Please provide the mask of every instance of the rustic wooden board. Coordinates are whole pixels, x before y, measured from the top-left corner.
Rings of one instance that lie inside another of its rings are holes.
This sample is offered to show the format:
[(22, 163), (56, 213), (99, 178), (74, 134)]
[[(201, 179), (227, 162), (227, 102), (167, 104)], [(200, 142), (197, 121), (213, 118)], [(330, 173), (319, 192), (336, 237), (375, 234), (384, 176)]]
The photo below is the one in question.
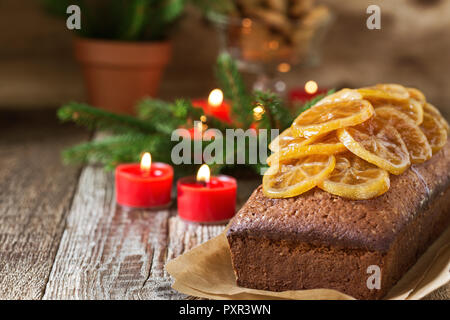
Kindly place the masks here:
[[(38, 299), (42, 297), (65, 224), (65, 217), (73, 196), (79, 173), (78, 168), (64, 168), (60, 162), (60, 152), (63, 147), (89, 137), (87, 134), (72, 127), (59, 126), (56, 121), (50, 121), (40, 113), (35, 112), (26, 114), (0, 113), (0, 285), (0, 299)], [(54, 111), (49, 119), (54, 119)], [(16, 122), (21, 124), (12, 126)]]
[[(75, 196), (67, 218), (66, 226), (50, 277), (46, 287), (44, 299), (167, 299), (188, 298), (171, 289), (171, 279), (164, 269), (165, 263), (195, 246), (219, 234), (225, 225), (212, 225), (202, 226), (181, 221), (173, 210), (150, 211), (146, 210), (127, 210), (115, 205), (113, 177), (111, 173), (106, 173), (100, 168), (89, 166), (83, 170)], [(252, 181), (241, 184), (238, 203), (242, 204), (257, 182)]]
[(80, 183), (67, 219), (67, 227), (64, 233), (51, 275), (48, 282), (44, 299), (115, 299), (138, 298), (142, 290), (150, 276), (154, 267), (154, 260), (159, 258), (159, 250), (166, 244), (168, 211), (148, 212), (137, 210), (128, 211), (115, 206), (112, 174), (106, 173), (101, 168), (87, 167), (83, 172), (80, 178)]

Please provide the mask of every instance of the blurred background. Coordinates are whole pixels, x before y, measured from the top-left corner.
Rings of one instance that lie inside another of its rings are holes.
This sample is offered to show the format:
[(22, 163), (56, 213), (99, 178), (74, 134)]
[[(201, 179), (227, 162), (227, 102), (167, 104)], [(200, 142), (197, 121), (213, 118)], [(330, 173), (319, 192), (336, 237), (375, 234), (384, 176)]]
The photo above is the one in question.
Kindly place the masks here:
[[(450, 0), (405, 0), (387, 1), (352, 0), (342, 1), (325, 0), (316, 2), (327, 6), (332, 14), (332, 21), (325, 35), (321, 50), (321, 61), (306, 67), (293, 68), (281, 75), (288, 88), (300, 87), (308, 80), (314, 80), (323, 88), (357, 87), (382, 82), (396, 82), (406, 85), (420, 88), (431, 102), (441, 109), (447, 117), (450, 113), (450, 65), (449, 61), (450, 45)], [(73, 33), (66, 28), (65, 19), (48, 13), (43, 7), (41, 1), (1, 0), (0, 5), (0, 95), (0, 109), (7, 110), (53, 109), (70, 100), (87, 101), (80, 69), (73, 54)], [(188, 6), (177, 25), (169, 31), (173, 46), (172, 57), (165, 71), (160, 85), (159, 96), (163, 99), (173, 99), (177, 97), (193, 98), (206, 96), (215, 85), (213, 67), (220, 48), (220, 38), (216, 29), (196, 7)], [(379, 4), (381, 8), (381, 30), (367, 30), (366, 25), (366, 9), (369, 4)]]
[[(72, 0), (0, 0), (0, 298), (39, 298), (66, 294), (70, 297), (91, 295), (90, 284), (111, 281), (106, 287), (96, 286), (98, 297), (119, 297), (123, 293), (141, 297), (168, 297), (162, 269), (166, 260), (213, 236), (223, 229), (197, 229), (172, 220), (172, 214), (114, 209), (114, 178), (112, 168), (121, 163), (138, 162), (143, 152), (150, 152), (153, 160), (172, 164), (171, 153), (175, 144), (170, 138), (175, 129), (184, 128), (194, 141), (210, 126), (224, 131), (229, 127), (282, 130), (290, 126), (296, 115), (309, 105), (290, 103), (294, 96), (308, 100), (333, 88), (358, 87), (391, 82), (421, 89), (429, 100), (450, 120), (450, 0)], [(238, 209), (260, 182), (266, 158), (250, 166), (210, 166), (213, 170), (238, 178)], [(81, 34), (66, 29), (67, 7), (71, 4), (81, 4)], [(369, 30), (366, 26), (368, 6), (374, 4), (381, 7), (381, 30)], [(174, 165), (176, 178), (196, 173), (199, 165)], [(136, 100), (146, 95), (165, 100), (144, 99), (139, 114), (130, 118)], [(282, 99), (273, 93), (238, 90), (244, 81), (248, 88), (268, 88), (277, 91)], [(113, 105), (124, 114), (106, 112), (96, 107), (104, 103)], [(450, 288), (447, 284), (433, 299), (450, 299)], [(208, 95), (215, 88), (221, 88), (224, 94), (218, 94), (209, 102)], [(233, 156), (246, 154), (244, 146), (234, 150)], [(245, 72), (243, 82), (236, 67)], [(227, 7), (226, 2), (234, 3), (234, 11)], [(96, 163), (82, 170), (84, 163)]]

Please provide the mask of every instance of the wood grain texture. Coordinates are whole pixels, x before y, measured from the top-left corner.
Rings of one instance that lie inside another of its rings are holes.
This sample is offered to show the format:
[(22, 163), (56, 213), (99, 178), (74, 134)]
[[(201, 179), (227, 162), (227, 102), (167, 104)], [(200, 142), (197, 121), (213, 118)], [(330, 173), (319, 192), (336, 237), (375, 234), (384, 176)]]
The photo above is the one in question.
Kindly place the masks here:
[[(79, 173), (77, 168), (64, 168), (60, 161), (60, 151), (65, 146), (87, 138), (87, 134), (66, 126), (60, 126), (54, 121), (50, 121), (39, 112), (23, 114), (0, 113), (0, 299), (38, 299), (42, 297), (64, 227), (64, 219), (72, 199)], [(52, 111), (50, 120), (55, 117)]]
[[(157, 211), (125, 209), (115, 204), (112, 173), (106, 173), (100, 168), (88, 166), (82, 172), (77, 190), (67, 218), (66, 226), (50, 277), (46, 287), (44, 299), (165, 299), (188, 298), (171, 289), (171, 279), (164, 269), (165, 262), (175, 257), (219, 234), (225, 225), (201, 225), (184, 222), (177, 217), (175, 210), (163, 210)], [(257, 182), (248, 181), (240, 186), (238, 205), (242, 204)]]
[(46, 287), (44, 299), (164, 299), (187, 298), (171, 289), (171, 279), (164, 269), (167, 258), (172, 258), (207, 240), (221, 232), (224, 226), (201, 226), (187, 223), (178, 219), (171, 210), (150, 211), (146, 210), (125, 209), (115, 204), (112, 173), (105, 173), (102, 169), (89, 166), (84, 169), (67, 219), (67, 223), (49, 280)]
[(44, 299), (118, 299), (133, 298), (137, 296), (148, 278), (153, 264), (155, 242), (163, 243), (166, 234), (165, 225), (168, 213), (163, 211), (150, 214), (139, 211), (129, 211), (123, 210), (115, 206), (112, 174), (105, 173), (101, 168), (88, 167), (83, 170), (75, 197), (67, 219), (67, 227), (64, 233), (46, 289)]

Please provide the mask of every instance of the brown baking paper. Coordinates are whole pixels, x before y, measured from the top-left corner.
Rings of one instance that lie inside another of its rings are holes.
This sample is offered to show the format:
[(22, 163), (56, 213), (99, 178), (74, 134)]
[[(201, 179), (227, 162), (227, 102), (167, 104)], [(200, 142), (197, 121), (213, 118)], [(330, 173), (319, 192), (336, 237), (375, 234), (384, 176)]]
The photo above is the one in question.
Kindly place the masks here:
[[(326, 289), (300, 290), (277, 292), (244, 288), (236, 285), (235, 277), (232, 267), (229, 248), (225, 233), (225, 231), (218, 236), (198, 246), (167, 263), (166, 270), (176, 280), (172, 286), (175, 290), (188, 295), (210, 299), (256, 300), (273, 299), (320, 300), (347, 300), (355, 298), (334, 290)], [(443, 285), (450, 280), (450, 227), (434, 242), (416, 263), (387, 295), (386, 299), (416, 300), (423, 297)]]

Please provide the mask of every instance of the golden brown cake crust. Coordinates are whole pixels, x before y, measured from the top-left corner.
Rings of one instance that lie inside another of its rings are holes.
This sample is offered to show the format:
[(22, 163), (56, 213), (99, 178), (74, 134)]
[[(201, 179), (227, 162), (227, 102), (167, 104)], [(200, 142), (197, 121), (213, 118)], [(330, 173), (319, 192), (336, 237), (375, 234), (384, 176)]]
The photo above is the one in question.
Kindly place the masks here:
[[(344, 199), (316, 188), (297, 197), (285, 199), (271, 199), (264, 196), (260, 187), (256, 189), (245, 205), (233, 219), (227, 234), (238, 284), (242, 286), (275, 291), (317, 288), (333, 288), (362, 299), (381, 298), (416, 261), (423, 252), (450, 224), (450, 142), (445, 147), (425, 163), (413, 166), (400, 176), (391, 176), (391, 186), (388, 192), (374, 199), (357, 201)], [(367, 278), (366, 267), (372, 264), (380, 266), (382, 270), (382, 290), (368, 290), (365, 282)]]
[(428, 161), (419, 165), (414, 165), (404, 173), (398, 176), (391, 175), (391, 187), (386, 193), (376, 198), (368, 200), (350, 200), (328, 193), (317, 188), (299, 196), (285, 199), (272, 199), (264, 196), (260, 186), (256, 189), (247, 202), (232, 221), (229, 233), (257, 236), (276, 240), (281, 239), (295, 240), (317, 245), (326, 245), (345, 248), (360, 248), (386, 252), (398, 234), (414, 217), (425, 206), (443, 191), (447, 189), (450, 182), (450, 142), (445, 147)]

